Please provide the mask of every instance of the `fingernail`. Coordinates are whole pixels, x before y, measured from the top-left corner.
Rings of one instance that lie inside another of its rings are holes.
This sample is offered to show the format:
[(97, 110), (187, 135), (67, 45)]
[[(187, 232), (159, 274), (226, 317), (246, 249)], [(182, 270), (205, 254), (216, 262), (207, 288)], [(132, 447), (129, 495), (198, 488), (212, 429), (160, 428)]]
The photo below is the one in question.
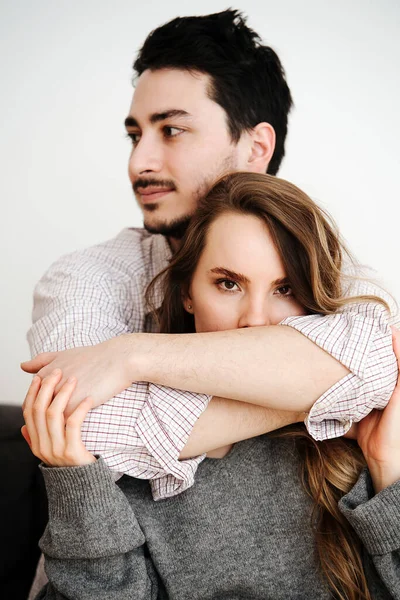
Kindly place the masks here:
[(67, 379), (67, 383), (74, 383), (76, 380), (77, 379), (73, 376), (72, 376)]
[(61, 373), (61, 369), (57, 368), (52, 371), (52, 375), (59, 375)]

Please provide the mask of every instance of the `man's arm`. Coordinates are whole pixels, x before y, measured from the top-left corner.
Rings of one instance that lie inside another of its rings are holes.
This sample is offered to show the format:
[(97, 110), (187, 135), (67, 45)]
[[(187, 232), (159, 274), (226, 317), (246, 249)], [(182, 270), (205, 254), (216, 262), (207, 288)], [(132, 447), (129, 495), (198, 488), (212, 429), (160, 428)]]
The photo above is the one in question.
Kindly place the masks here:
[(134, 337), (126, 336), (127, 348), (131, 362), (131, 374), (137, 373), (138, 379), (168, 386), (255, 404), (278, 410), (307, 411), (324, 392), (349, 373), (348, 369), (337, 360), (306, 337), (292, 328), (279, 326), (257, 327), (214, 333), (178, 335), (158, 335), (141, 334)]
[[(102, 245), (63, 257), (51, 267), (35, 288), (34, 322), (28, 336), (32, 354), (45, 351), (57, 351), (85, 346), (89, 347), (113, 338), (117, 341), (128, 336), (117, 337), (143, 326), (145, 313), (141, 295), (142, 291), (132, 272), (126, 272), (126, 265), (132, 263), (135, 252), (124, 237), (119, 245), (116, 237), (116, 248)], [(123, 391), (103, 407), (92, 413), (84, 429), (84, 437), (93, 449), (109, 450), (117, 470), (124, 470), (128, 462), (135, 476), (160, 476), (162, 470), (157, 460), (140, 450), (145, 434), (139, 439), (134, 430), (134, 424), (148, 394), (148, 386), (144, 384), (131, 386), (129, 377)], [(195, 395), (178, 391), (175, 396), (186, 405), (191, 401), (196, 413), (186, 425), (189, 433), (194, 422), (195, 430), (186, 442), (181, 458), (189, 458), (218, 447), (266, 432), (298, 420), (298, 414), (278, 413), (247, 406), (242, 403), (214, 400), (205, 414), (201, 415), (206, 403), (202, 396), (197, 403)], [(100, 381), (105, 369), (99, 363), (95, 378)], [(113, 363), (118, 369), (118, 361), (108, 362), (106, 371), (113, 372)], [(157, 399), (152, 395), (152, 410), (158, 410)], [(179, 450), (185, 445), (183, 441), (178, 444)], [(173, 428), (173, 418), (167, 424)], [(166, 416), (160, 413), (161, 423)], [(197, 426), (196, 419), (200, 414), (200, 420)], [(141, 452), (139, 462), (135, 457)], [(108, 400), (116, 393), (107, 395)], [(118, 464), (117, 455), (122, 457)], [(135, 299), (140, 301), (136, 307)]]
[(213, 397), (208, 406), (196, 422), (187, 442), (179, 456), (180, 460), (190, 458), (247, 439), (273, 431), (290, 424), (304, 421), (305, 413), (273, 410), (253, 404), (249, 404), (223, 398)]
[(132, 380), (159, 382), (170, 387), (225, 397), (281, 410), (304, 411), (311, 409), (307, 421), (308, 429), (317, 440), (345, 434), (353, 421), (359, 421), (373, 408), (383, 408), (387, 403), (396, 383), (397, 371), (387, 311), (381, 304), (374, 302), (360, 302), (337, 314), (289, 317), (279, 326), (249, 328), (231, 331), (183, 335), (135, 334), (120, 337), (95, 347), (75, 349), (59, 355), (41, 356), (23, 367), (31, 372), (39, 370), (42, 377), (55, 367), (62, 368), (65, 378), (74, 374), (78, 380), (77, 390), (72, 401), (72, 407), (88, 395), (93, 397), (97, 406), (128, 386)]

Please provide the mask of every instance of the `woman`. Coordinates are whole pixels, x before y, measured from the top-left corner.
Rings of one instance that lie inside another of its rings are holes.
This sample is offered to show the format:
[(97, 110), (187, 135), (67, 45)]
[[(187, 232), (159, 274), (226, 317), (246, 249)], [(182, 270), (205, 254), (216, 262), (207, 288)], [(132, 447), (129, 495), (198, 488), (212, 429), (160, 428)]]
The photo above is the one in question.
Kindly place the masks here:
[[(33, 451), (49, 465), (77, 465), (72, 469), (43, 469), (48, 487), (51, 520), (43, 540), (51, 585), (39, 598), (99, 597), (138, 598), (203, 598), (330, 597), (333, 592), (340, 598), (385, 598), (385, 585), (395, 597), (400, 597), (400, 584), (394, 571), (399, 559), (397, 541), (384, 545), (397, 520), (392, 516), (399, 498), (399, 452), (394, 435), (393, 447), (388, 451), (389, 422), (374, 412), (360, 424), (359, 441), (369, 468), (355, 484), (365, 462), (357, 447), (340, 439), (316, 444), (302, 427), (285, 433), (283, 438), (267, 437), (220, 449), (217, 453), (232, 479), (211, 460), (200, 466), (196, 486), (176, 499), (152, 504), (146, 484), (124, 477), (116, 487), (102, 463), (91, 455), (81, 443), (79, 429), (91, 400), (78, 406), (64, 429), (63, 412), (76, 382), (67, 382), (50, 405), (56, 385), (62, 375), (58, 371), (39, 388), (39, 380), (34, 380), (26, 401), (26, 412), (36, 411), (36, 418), (27, 420)], [(346, 299), (342, 290), (342, 249), (337, 235), (318, 208), (294, 186), (272, 177), (237, 173), (221, 180), (210, 192), (193, 221), (182, 246), (165, 273), (164, 301), (159, 312), (160, 330), (169, 333), (200, 332), (282, 323), (288, 318), (335, 313), (356, 299)], [(295, 407), (310, 410), (306, 425), (317, 438), (327, 430), (326, 421), (354, 415), (355, 407), (337, 401), (332, 409), (325, 394), (314, 406)], [(361, 297), (353, 308), (373, 317), (382, 336), (389, 336), (386, 303), (378, 298)], [(399, 409), (396, 402), (387, 409), (395, 418)], [(379, 398), (375, 404), (382, 407), (389, 397)], [(376, 519), (373, 536), (367, 529)], [(210, 562), (210, 546), (217, 551)], [(203, 574), (201, 564), (207, 564), (207, 575)], [(371, 481), (377, 495), (372, 499)], [(322, 405), (323, 419), (317, 418)], [(286, 409), (294, 409), (289, 399)], [(357, 528), (359, 540), (350, 526)]]

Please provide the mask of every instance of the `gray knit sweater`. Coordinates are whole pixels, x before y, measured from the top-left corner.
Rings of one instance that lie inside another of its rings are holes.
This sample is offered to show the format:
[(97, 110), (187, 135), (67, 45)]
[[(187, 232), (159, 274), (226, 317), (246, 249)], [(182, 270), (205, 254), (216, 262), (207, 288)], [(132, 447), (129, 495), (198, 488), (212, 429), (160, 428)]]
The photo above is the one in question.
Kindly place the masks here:
[[(38, 599), (115, 600), (220, 600), (293, 599), (322, 600), (332, 598), (316, 561), (311, 522), (311, 501), (303, 490), (299, 478), (299, 458), (291, 440), (263, 436), (236, 444), (225, 459), (206, 459), (198, 469), (195, 485), (179, 496), (157, 502), (152, 501), (148, 482), (124, 476), (116, 485), (101, 459), (92, 465), (68, 468), (43, 468), (49, 499), (50, 520), (40, 543), (46, 558), (46, 569), (50, 582), (38, 595)], [(365, 567), (373, 599), (400, 598), (400, 481), (373, 497), (369, 475), (365, 470), (351, 492), (341, 500), (340, 508), (363, 542), (365, 550)]]

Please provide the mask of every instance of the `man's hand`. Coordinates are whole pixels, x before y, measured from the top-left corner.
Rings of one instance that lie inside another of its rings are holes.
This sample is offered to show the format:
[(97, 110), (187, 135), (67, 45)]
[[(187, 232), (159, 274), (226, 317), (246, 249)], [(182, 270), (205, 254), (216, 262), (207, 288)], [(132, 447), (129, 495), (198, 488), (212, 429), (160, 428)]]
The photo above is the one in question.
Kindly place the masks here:
[[(358, 424), (357, 440), (365, 457), (373, 482), (374, 488), (376, 493), (400, 479), (400, 375), (396, 387), (386, 408), (382, 411), (374, 410)], [(393, 328), (393, 347), (400, 366), (400, 332)]]
[(129, 359), (129, 346), (126, 342), (126, 336), (122, 335), (97, 345), (76, 348), (60, 352), (40, 354), (32, 360), (22, 363), (20, 368), (29, 373), (37, 373), (42, 380), (56, 369), (62, 370), (62, 376), (55, 388), (55, 394), (59, 391), (63, 385), (70, 377), (74, 377), (78, 382), (69, 400), (65, 414), (67, 418), (83, 400), (89, 396), (93, 399), (93, 407), (99, 406), (130, 386), (132, 382), (132, 370)]

